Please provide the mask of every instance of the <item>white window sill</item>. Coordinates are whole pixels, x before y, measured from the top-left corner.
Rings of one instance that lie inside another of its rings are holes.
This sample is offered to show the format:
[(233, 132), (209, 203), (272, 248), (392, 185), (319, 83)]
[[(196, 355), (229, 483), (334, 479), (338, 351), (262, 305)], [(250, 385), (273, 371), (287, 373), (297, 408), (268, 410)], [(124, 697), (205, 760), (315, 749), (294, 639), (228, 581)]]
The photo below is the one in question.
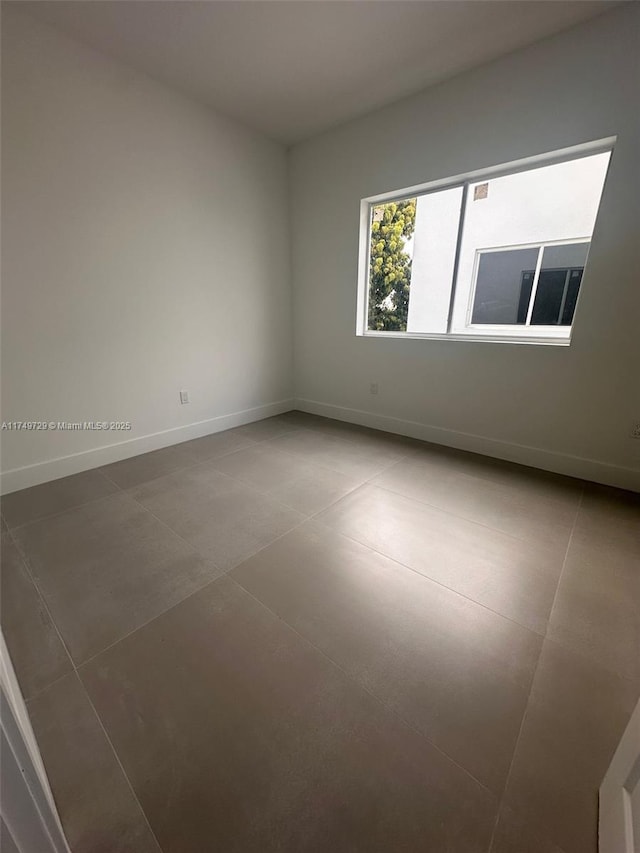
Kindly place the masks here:
[(447, 334), (443, 333), (396, 332), (368, 331), (356, 333), (361, 337), (407, 339), (476, 342), (522, 344), (569, 347), (570, 343), (570, 333), (556, 334), (529, 334), (489, 331), (485, 332), (471, 331), (459, 332)]

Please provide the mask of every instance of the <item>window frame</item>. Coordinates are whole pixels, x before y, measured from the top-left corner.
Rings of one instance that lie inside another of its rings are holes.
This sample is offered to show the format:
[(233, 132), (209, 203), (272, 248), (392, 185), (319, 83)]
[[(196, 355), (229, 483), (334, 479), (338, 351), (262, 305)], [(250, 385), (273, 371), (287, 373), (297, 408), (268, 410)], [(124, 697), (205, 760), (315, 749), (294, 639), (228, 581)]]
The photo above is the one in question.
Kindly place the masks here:
[[(360, 201), (360, 215), (356, 320), (356, 337), (504, 343), (565, 346), (570, 345), (577, 306), (571, 326), (490, 326), (483, 324), (467, 325), (462, 329), (453, 327), (453, 312), (458, 285), (457, 281), (467, 199), (470, 186), (481, 182), (608, 152), (610, 156), (603, 187), (606, 183), (617, 138), (612, 136), (503, 164), (471, 171), (462, 174), (364, 198)], [(423, 196), (459, 187), (463, 188), (450, 295), (449, 313), (446, 332), (382, 331), (368, 329), (368, 314), (370, 281), (369, 274), (371, 242), (371, 223), (372, 209), (381, 204)], [(524, 244), (522, 248), (580, 242), (593, 240), (593, 233), (590, 237), (530, 244)], [(469, 317), (477, 276), (478, 250), (477, 249), (468, 307), (465, 316)], [(539, 254), (536, 270), (536, 286), (539, 275), (542, 250)], [(490, 248), (496, 251), (506, 248), (521, 248), (519, 245)], [(536, 333), (528, 332), (523, 334), (523, 329), (536, 328)], [(531, 306), (536, 295), (532, 289)]]
[[(582, 243), (588, 243), (590, 249), (591, 237), (576, 237), (578, 238), (548, 241), (539, 241), (527, 244), (518, 244), (494, 247), (489, 247), (476, 249), (472, 277), (472, 281), (466, 313), (466, 319), (464, 329), (472, 329), (496, 331), (503, 330), (507, 333), (518, 332), (522, 333), (524, 329), (534, 329), (539, 332), (541, 337), (556, 337), (558, 330), (562, 330), (559, 337), (569, 337), (573, 322), (570, 326), (552, 325), (532, 325), (531, 321), (544, 255), (544, 250), (549, 246), (572, 245)], [(538, 253), (527, 311), (527, 317), (524, 324), (475, 324), (471, 322), (473, 311), (481, 256), (494, 252), (538, 248)], [(563, 300), (561, 308), (565, 305)]]

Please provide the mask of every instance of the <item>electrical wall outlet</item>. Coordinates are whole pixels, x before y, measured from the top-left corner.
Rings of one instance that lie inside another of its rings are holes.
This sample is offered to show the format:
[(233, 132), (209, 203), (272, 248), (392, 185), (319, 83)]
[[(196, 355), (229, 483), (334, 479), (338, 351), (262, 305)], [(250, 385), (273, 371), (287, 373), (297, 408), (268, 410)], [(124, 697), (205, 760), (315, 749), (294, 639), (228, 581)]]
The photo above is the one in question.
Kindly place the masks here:
[(370, 393), (373, 395), (377, 395), (379, 391), (379, 388), (378, 383), (371, 383), (370, 386)]
[(190, 402), (189, 394), (188, 390), (180, 390), (179, 395), (180, 393), (180, 400), (181, 404), (186, 404)]
[(630, 434), (632, 438), (636, 439), (640, 439), (640, 422), (636, 422), (634, 425), (633, 423)]

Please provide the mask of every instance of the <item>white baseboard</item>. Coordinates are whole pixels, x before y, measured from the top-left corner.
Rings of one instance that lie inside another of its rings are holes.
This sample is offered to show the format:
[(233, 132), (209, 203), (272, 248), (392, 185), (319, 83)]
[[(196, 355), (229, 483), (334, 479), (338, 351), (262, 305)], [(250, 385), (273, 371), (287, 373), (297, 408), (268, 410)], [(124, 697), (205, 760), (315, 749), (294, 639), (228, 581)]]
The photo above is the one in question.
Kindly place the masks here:
[(294, 408), (311, 413), (497, 458), (566, 475), (640, 492), (640, 470), (485, 437), (307, 399), (300, 398), (284, 400), (135, 438), (94, 449), (6, 471), (0, 474), (0, 494), (5, 494), (118, 461), (143, 453), (169, 446), (283, 413)]
[(6, 471), (0, 474), (0, 494), (6, 494), (25, 488), (98, 467), (144, 453), (246, 424), (289, 411), (294, 407), (294, 400), (288, 399), (178, 427), (70, 455), (65, 456)]
[(565, 475), (634, 491), (640, 491), (640, 469), (628, 468), (599, 461), (493, 439), (473, 434), (442, 428), (375, 413), (299, 398), (294, 401), (296, 408), (303, 411), (376, 429), (489, 456)]

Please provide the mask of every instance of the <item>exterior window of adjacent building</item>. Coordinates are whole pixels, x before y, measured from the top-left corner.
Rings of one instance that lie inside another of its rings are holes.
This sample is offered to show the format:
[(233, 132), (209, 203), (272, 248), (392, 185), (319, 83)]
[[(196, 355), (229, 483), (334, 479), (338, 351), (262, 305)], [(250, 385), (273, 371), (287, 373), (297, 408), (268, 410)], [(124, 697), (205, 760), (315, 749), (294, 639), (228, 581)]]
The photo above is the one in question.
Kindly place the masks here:
[(363, 200), (359, 334), (425, 337), (460, 336), (494, 340), (515, 340), (568, 344), (614, 140), (606, 140), (582, 150), (572, 149), (570, 153), (549, 155), (533, 164), (504, 166), (474, 174), (472, 178), (441, 182), (435, 188), (423, 187), (409, 194)]

